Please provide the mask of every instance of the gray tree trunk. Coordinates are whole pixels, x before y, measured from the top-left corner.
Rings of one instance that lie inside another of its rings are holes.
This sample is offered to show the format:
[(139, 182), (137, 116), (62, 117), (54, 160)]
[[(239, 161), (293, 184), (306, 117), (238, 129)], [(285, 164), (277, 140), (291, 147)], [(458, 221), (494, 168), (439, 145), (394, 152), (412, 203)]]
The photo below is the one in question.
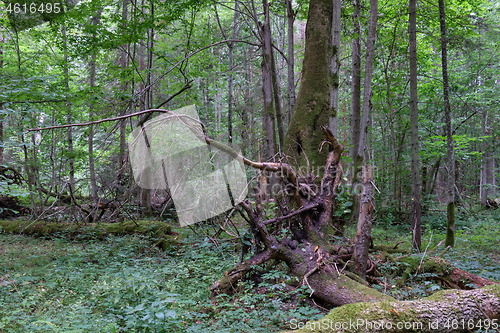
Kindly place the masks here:
[[(90, 125), (89, 128), (88, 147), (89, 157), (89, 173), (91, 185), (91, 195), (94, 202), (98, 202), (98, 190), (96, 176), (95, 172), (94, 153), (93, 141), (94, 139), (94, 129), (93, 125)], [(93, 121), (94, 113), (95, 109), (94, 104), (94, 93), (96, 70), (96, 53), (95, 48), (92, 52), (89, 66), (90, 68), (90, 94), (89, 117), (89, 122)], [(91, 22), (92, 25), (97, 25), (99, 22), (101, 11), (98, 11), (96, 16), (92, 17)], [(96, 40), (96, 36), (94, 32), (93, 37), (94, 41)]]
[(363, 113), (362, 115), (358, 150), (356, 153), (356, 161), (363, 161), (363, 180), (357, 231), (355, 242), (355, 257), (358, 274), (361, 278), (366, 278), (366, 270), (373, 218), (373, 200), (374, 196), (373, 183), (373, 170), (369, 163), (369, 157), (366, 151), (366, 145), (368, 130), (370, 123), (373, 64), (377, 22), (378, 16), (378, 0), (370, 0), (370, 21), (368, 33), (366, 60), (363, 95)]
[(419, 151), (418, 122), (418, 109), (417, 64), (417, 50), (416, 27), (416, 14), (417, 0), (409, 0), (409, 31), (410, 71), (410, 121), (411, 143), (411, 163), (412, 185), (412, 247), (420, 251), (421, 245), (421, 191)]
[(295, 64), (294, 43), (294, 29), (295, 13), (292, 6), (292, 0), (286, 0), (287, 12), (287, 53), (288, 64), (287, 69), (287, 79), (288, 101), (288, 108), (286, 120), (287, 125), (289, 124), (293, 111), (295, 104), (295, 81), (294, 68)]
[[(72, 106), (69, 95), (70, 91), (69, 82), (69, 63), (67, 46), (66, 27), (62, 25), (62, 31), (64, 46), (64, 66), (63, 70), (65, 83), (65, 89), (67, 102), (66, 103), (67, 112), (66, 121), (68, 124), (72, 124)], [(75, 173), (74, 160), (73, 153), (74, 155), (73, 144), (72, 127), (68, 127), (67, 131), (68, 149), (69, 159), (68, 157), (69, 173), (69, 182), (68, 186), (71, 197), (72, 201), (75, 188)]]
[(329, 126), (330, 130), (334, 136), (337, 136), (337, 117), (339, 97), (339, 87), (340, 81), (339, 77), (340, 61), (340, 47), (341, 25), (341, 0), (333, 0), (332, 30), (332, 35), (331, 39), (332, 43), (331, 48), (332, 49), (330, 63), (331, 86), (330, 99), (331, 114), (329, 120)]
[[(120, 141), (119, 160), (119, 168), (118, 177), (119, 181), (122, 179), (124, 171), (124, 165), (126, 162), (127, 151), (126, 136), (126, 119), (120, 121), (119, 134)], [(129, 44), (127, 44), (122, 46), (123, 49), (120, 52), (120, 66), (123, 73), (124, 73), (128, 66), (128, 54), (130, 50)], [(129, 0), (123, 0), (122, 7), (122, 19), (123, 23), (122, 27), (125, 31), (127, 25), (128, 15), (128, 6)], [(126, 93), (128, 88), (128, 81), (126, 77), (123, 77), (121, 84), (121, 89), (122, 93)], [(120, 115), (125, 115), (129, 106), (129, 102), (127, 105), (122, 105), (122, 111)]]

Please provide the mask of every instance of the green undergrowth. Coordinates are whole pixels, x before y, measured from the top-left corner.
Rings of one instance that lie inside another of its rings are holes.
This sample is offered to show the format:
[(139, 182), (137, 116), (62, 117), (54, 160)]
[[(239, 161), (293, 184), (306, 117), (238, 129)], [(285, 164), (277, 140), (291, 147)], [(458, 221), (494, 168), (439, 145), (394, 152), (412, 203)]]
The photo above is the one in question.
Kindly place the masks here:
[[(419, 263), (433, 256), (438, 256), (444, 252), (443, 258), (449, 261), (456, 267), (482, 277), (500, 282), (500, 249), (497, 244), (500, 237), (500, 210), (496, 210), (462, 213), (458, 213), (456, 219), (456, 230), (455, 247), (445, 251), (444, 241), (446, 234), (446, 213), (433, 213), (422, 217), (423, 232), (422, 237), (422, 250), (420, 254), (414, 253), (411, 260)], [(411, 249), (411, 230), (409, 224), (392, 224), (388, 221), (381, 221), (375, 220), (373, 225), (372, 236), (375, 247), (392, 248), (397, 247), (389, 254), (376, 251), (371, 253), (372, 259), (378, 263), (377, 269), (380, 273), (372, 287), (399, 300), (413, 300), (428, 296), (447, 287), (441, 283), (437, 275), (421, 269), (417, 272), (412, 271), (409, 275), (403, 272), (409, 265), (407, 254)], [(355, 237), (355, 225), (346, 229), (346, 234), (350, 237)]]
[(286, 328), (286, 322), (292, 318), (300, 320), (317, 319), (320, 312), (306, 300), (308, 293), (304, 288), (291, 288), (287, 282), (291, 279), (281, 270), (270, 267), (270, 271), (238, 285), (239, 292), (234, 296), (220, 295), (211, 300), (210, 285), (238, 262), (239, 254), (232, 242), (222, 241), (217, 246), (190, 233), (184, 229), (174, 229), (184, 235), (179, 245), (162, 251), (155, 245), (151, 235), (138, 234), (118, 236), (108, 234), (91, 237), (87, 234), (80, 238), (64, 233), (50, 237), (36, 237), (0, 232), (0, 332), (275, 332)]
[(103, 239), (110, 235), (117, 235), (117, 236), (138, 234), (150, 237), (158, 247), (164, 250), (170, 247), (179, 245), (179, 234), (172, 231), (172, 227), (169, 224), (156, 221), (143, 220), (131, 221), (126, 221), (118, 223), (92, 223), (82, 224), (39, 221), (33, 221), (22, 219), (15, 219), (13, 220), (0, 220), (0, 232), (5, 232), (9, 233), (51, 238), (56, 237), (62, 237), (70, 239), (83, 240), (94, 239)]

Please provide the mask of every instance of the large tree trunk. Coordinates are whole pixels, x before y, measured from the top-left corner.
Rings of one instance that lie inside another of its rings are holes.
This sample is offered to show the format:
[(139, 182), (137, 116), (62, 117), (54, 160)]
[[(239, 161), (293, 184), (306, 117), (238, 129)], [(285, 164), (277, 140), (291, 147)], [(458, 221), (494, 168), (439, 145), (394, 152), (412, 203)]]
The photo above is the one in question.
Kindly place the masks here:
[(331, 87), (330, 98), (330, 103), (331, 113), (329, 121), (329, 126), (330, 130), (334, 136), (337, 136), (337, 119), (339, 96), (339, 90), (340, 80), (339, 76), (340, 62), (340, 46), (341, 24), (341, 0), (333, 0), (332, 19), (331, 53), (330, 62)]
[[(66, 31), (66, 27), (62, 25), (62, 31), (64, 46), (64, 67), (63, 69), (65, 84), (66, 100), (67, 98), (66, 105), (67, 111), (66, 120), (68, 124), (72, 124), (72, 105), (69, 99), (70, 90), (69, 83), (69, 64)], [(68, 186), (71, 198), (74, 196), (75, 186), (75, 174), (73, 145), (73, 141), (72, 128), (68, 127), (67, 133), (68, 149), (68, 154), (70, 157), (68, 158), (69, 172), (69, 182)]]
[(338, 333), (345, 332), (371, 333), (376, 332), (386, 333), (397, 332), (447, 332), (452, 333), (471, 332), (481, 328), (485, 329), (488, 327), (491, 332), (498, 331), (500, 315), (500, 285), (493, 285), (484, 288), (466, 291), (452, 290), (441, 291), (429, 297), (414, 301), (388, 301), (372, 303), (359, 303), (342, 306), (335, 309), (319, 321), (307, 323), (299, 326), (297, 321), (291, 322), (290, 329), (301, 328), (301, 330), (292, 332), (334, 332)]
[(326, 154), (325, 150), (317, 151), (324, 139), (319, 127), (328, 124), (331, 113), (330, 102), (330, 83), (329, 66), (330, 42), (333, 4), (332, 0), (310, 0), (306, 32), (305, 51), (302, 72), (302, 80), (289, 128), (286, 135), (284, 151), (291, 157), (291, 161), (297, 161), (298, 165), (319, 168), (325, 164)]
[[(94, 153), (93, 141), (94, 139), (94, 130), (93, 125), (90, 125), (89, 128), (88, 146), (89, 158), (89, 174), (91, 185), (91, 196), (93, 201), (96, 202), (98, 201), (98, 190), (96, 176), (95, 172)], [(90, 68), (90, 99), (91, 99), (89, 107), (89, 122), (93, 121), (94, 113), (95, 109), (94, 104), (94, 93), (96, 70), (96, 53), (95, 48), (92, 52), (89, 66)], [(91, 21), (93, 25), (97, 25), (99, 22), (101, 11), (99, 10), (96, 16), (92, 17)], [(95, 42), (96, 38), (95, 32), (92, 36)]]
[(411, 143), (411, 163), (412, 185), (412, 247), (420, 251), (421, 245), (421, 203), (420, 199), (421, 195), (419, 157), (418, 119), (418, 103), (417, 70), (417, 50), (416, 27), (416, 14), (417, 0), (409, 0), (409, 36), (410, 66), (410, 121)]
[(294, 67), (295, 65), (294, 42), (294, 29), (295, 13), (292, 4), (293, 0), (285, 0), (287, 8), (287, 49), (288, 47), (287, 56), (287, 79), (288, 101), (288, 108), (286, 120), (287, 126), (290, 122), (291, 118), (295, 104), (295, 71)]
[(454, 246), (455, 239), (455, 188), (456, 184), (455, 173), (454, 143), (451, 119), (451, 108), (449, 98), (449, 84), (448, 73), (447, 50), (447, 43), (446, 18), (444, 0), (439, 0), (439, 13), (441, 36), (442, 71), (443, 83), (443, 95), (445, 119), (445, 130), (447, 138), (447, 158), (448, 162), (447, 193), (447, 230), (445, 244), (447, 246)]
[(265, 142), (263, 148), (263, 160), (269, 160), (273, 158), (276, 152), (275, 145), (275, 111), (273, 107), (272, 76), (272, 39), (270, 27), (269, 5), (267, 0), (263, 0), (263, 6), (265, 19), (263, 24), (260, 25), (260, 34), (263, 46), (262, 49), (262, 81), (263, 101), (264, 105), (262, 125), (265, 136)]

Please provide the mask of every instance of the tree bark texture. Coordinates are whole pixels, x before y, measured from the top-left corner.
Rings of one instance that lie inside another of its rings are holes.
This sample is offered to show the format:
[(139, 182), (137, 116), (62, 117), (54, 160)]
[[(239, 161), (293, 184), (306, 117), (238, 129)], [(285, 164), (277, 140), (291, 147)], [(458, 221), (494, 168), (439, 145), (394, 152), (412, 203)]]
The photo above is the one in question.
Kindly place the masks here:
[(412, 247), (420, 251), (421, 245), (421, 191), (419, 151), (418, 122), (418, 109), (417, 64), (417, 50), (416, 27), (416, 20), (417, 0), (409, 0), (409, 38), (410, 66), (410, 121), (411, 143), (411, 163), (412, 185)]
[(445, 244), (447, 246), (454, 246), (455, 239), (455, 188), (456, 184), (455, 173), (454, 143), (453, 136), (451, 114), (451, 108), (449, 98), (449, 83), (448, 72), (447, 49), (447, 42), (448, 44), (446, 25), (446, 18), (444, 0), (439, 0), (439, 13), (441, 36), (441, 54), (442, 66), (443, 88), (443, 96), (445, 119), (445, 131), (447, 138), (447, 157), (448, 161), (447, 166), (448, 170), (447, 185), (447, 230)]
[(273, 106), (272, 70), (272, 37), (270, 27), (269, 5), (267, 0), (263, 0), (264, 14), (265, 17), (264, 24), (260, 24), (260, 33), (263, 45), (262, 50), (262, 82), (263, 100), (264, 106), (262, 123), (265, 137), (265, 142), (263, 146), (263, 159), (267, 161), (272, 159), (274, 156), (276, 151), (275, 146), (275, 110)]
[(355, 239), (355, 259), (357, 271), (358, 274), (361, 278), (366, 279), (366, 274), (368, 261), (368, 257), (373, 219), (373, 212), (374, 206), (373, 202), (374, 198), (373, 175), (373, 168), (365, 163), (363, 166), (363, 173), (364, 177), (362, 187), (362, 191), (360, 199), (360, 211), (358, 219), (357, 231)]
[(360, 36), (361, 32), (360, 13), (361, 4), (359, 0), (354, 0), (353, 25), (353, 29), (354, 37), (352, 43), (352, 64), (351, 97), (351, 157), (352, 161), (351, 180), (353, 187), (357, 181), (359, 176), (358, 173), (361, 166), (361, 162), (357, 157), (359, 147), (361, 112), (361, 73)]
[(315, 168), (322, 167), (325, 163), (327, 155), (325, 151), (318, 151), (324, 136), (320, 130), (322, 125), (328, 125), (330, 114), (330, 93), (329, 56), (330, 52), (329, 48), (330, 42), (333, 4), (332, 0), (311, 0), (309, 6), (309, 10), (306, 28), (306, 36), (301, 85), (288, 131), (287, 131), (284, 151), (291, 157), (291, 161), (296, 161), (298, 165), (303, 166), (309, 165)]
[(438, 332), (449, 333), (472, 332), (481, 325), (482, 329), (488, 325), (490, 333), (497, 330), (500, 317), (500, 285), (493, 285), (478, 289), (465, 291), (455, 290), (444, 290), (424, 299), (413, 301), (390, 301), (357, 303), (345, 305), (332, 310), (329, 314), (319, 321), (306, 323), (303, 329), (294, 332), (334, 332), (338, 333), (347, 332), (369, 333), (378, 332), (382, 333), (401, 332)]
[(372, 81), (374, 50), (378, 8), (378, 0), (370, 0), (370, 21), (368, 35), (365, 75), (364, 79), (363, 112), (361, 122), (358, 151), (356, 152), (354, 166), (358, 165), (362, 160), (363, 164), (363, 180), (361, 197), (360, 198), (357, 231), (355, 243), (355, 258), (358, 275), (364, 279), (366, 276), (366, 271), (368, 260), (368, 250), (370, 241), (373, 217), (373, 201), (374, 197), (373, 178), (373, 170), (369, 164), (369, 158), (366, 152), (368, 129), (370, 125), (371, 101), (372, 89), (371, 87)]
[(340, 70), (340, 46), (341, 24), (341, 0), (333, 0), (332, 19), (331, 53), (330, 60), (331, 89), (330, 96), (330, 103), (331, 113), (329, 121), (329, 127), (333, 135), (337, 137), (337, 119), (339, 96), (339, 90), (340, 80), (339, 76)]
[(292, 4), (292, 0), (286, 0), (287, 12), (287, 57), (288, 61), (287, 66), (287, 79), (288, 101), (288, 108), (286, 120), (287, 126), (290, 122), (291, 118), (295, 104), (295, 70), (294, 37), (294, 29), (295, 13)]

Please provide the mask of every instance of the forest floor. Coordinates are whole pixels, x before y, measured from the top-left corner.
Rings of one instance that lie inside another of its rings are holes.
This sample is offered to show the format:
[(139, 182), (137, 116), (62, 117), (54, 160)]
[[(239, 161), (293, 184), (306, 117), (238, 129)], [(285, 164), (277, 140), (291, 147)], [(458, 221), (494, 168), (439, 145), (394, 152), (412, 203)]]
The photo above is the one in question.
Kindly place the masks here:
[[(180, 244), (162, 251), (153, 244), (151, 237), (139, 235), (75, 238), (57, 236), (41, 238), (0, 232), (0, 332), (272, 332), (290, 329), (290, 322), (320, 319), (327, 312), (307, 298), (311, 291), (306, 287), (295, 287), (298, 281), (288, 275), (283, 266), (265, 267), (270, 271), (256, 274), (238, 285), (239, 292), (232, 296), (220, 295), (211, 301), (209, 287), (240, 260), (239, 248), (230, 240), (220, 241), (217, 246), (188, 229), (174, 228), (181, 236)], [(489, 279), (500, 281), (500, 249), (497, 244), (500, 237), (500, 210), (458, 216), (456, 247), (443, 256), (459, 268)], [(397, 262), (381, 265), (379, 281), (374, 287), (401, 300), (409, 300), (424, 297), (442, 288), (441, 284), (427, 280), (424, 273), (412, 276), (402, 285), (398, 285), (398, 277), (392, 275), (397, 264), (398, 253), (393, 255)], [(380, 217), (373, 230), (374, 245), (402, 243), (399, 248), (408, 249), (411, 235), (408, 226), (390, 224)], [(423, 249), (434, 249), (445, 237), (445, 218), (442, 213), (424, 216), (425, 230), (423, 240)], [(346, 229), (347, 236), (354, 234), (354, 225)], [(194, 228), (199, 231), (203, 226), (199, 225)]]

